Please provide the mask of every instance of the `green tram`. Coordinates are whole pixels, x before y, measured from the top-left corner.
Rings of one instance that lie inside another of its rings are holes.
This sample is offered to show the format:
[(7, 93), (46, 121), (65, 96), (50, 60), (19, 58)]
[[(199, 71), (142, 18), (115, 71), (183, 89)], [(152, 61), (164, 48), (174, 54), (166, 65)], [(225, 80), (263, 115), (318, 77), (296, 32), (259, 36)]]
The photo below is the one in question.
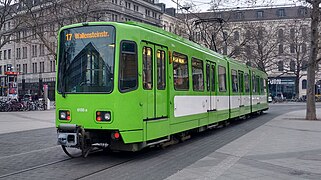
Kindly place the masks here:
[(101, 146), (120, 151), (137, 151), (145, 147), (159, 145), (170, 142), (174, 138), (185, 138), (192, 131), (202, 131), (231, 119), (242, 118), (254, 113), (259, 113), (268, 109), (267, 94), (267, 73), (251, 68), (185, 39), (156, 27), (136, 22), (117, 23), (113, 22), (90, 22), (71, 25), (64, 27), (59, 31), (57, 68), (56, 101), (56, 125), (58, 133), (58, 144), (62, 145), (64, 151), (71, 156), (67, 149), (78, 149), (85, 156), (94, 147)]

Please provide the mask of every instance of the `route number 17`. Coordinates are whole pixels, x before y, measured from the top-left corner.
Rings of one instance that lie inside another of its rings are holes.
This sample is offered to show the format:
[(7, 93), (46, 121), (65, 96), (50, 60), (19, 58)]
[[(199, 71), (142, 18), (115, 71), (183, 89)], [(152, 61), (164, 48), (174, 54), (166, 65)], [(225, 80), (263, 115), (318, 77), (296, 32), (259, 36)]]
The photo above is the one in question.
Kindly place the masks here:
[(66, 34), (66, 40), (69, 41), (72, 39), (72, 34)]

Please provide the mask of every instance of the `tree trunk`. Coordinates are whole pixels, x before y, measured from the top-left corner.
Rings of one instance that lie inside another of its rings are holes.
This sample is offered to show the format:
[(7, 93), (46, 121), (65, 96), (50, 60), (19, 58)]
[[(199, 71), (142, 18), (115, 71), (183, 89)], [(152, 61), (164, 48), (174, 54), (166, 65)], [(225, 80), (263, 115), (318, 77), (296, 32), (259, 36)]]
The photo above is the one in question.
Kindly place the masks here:
[(300, 80), (300, 76), (297, 72), (295, 80), (295, 98), (298, 99), (299, 99), (300, 96), (299, 91), (300, 85), (299, 84)]
[(318, 23), (319, 25), (319, 8), (320, 0), (313, 0), (315, 1), (311, 1), (313, 8), (312, 7), (311, 18), (311, 46), (310, 55), (308, 63), (307, 80), (307, 103), (306, 116), (306, 120), (316, 120), (316, 114), (315, 93), (315, 71), (317, 56), (319, 47)]

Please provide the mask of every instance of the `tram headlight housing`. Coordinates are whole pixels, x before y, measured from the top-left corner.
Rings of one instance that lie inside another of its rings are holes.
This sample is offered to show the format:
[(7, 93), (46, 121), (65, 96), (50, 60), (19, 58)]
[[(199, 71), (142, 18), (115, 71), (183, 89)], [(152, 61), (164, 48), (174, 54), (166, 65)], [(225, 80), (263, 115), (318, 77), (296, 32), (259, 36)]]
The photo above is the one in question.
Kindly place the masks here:
[(111, 113), (108, 111), (97, 111), (96, 114), (96, 121), (101, 122), (111, 121)]
[(59, 110), (59, 119), (62, 120), (69, 120), (67, 121), (71, 120), (70, 111), (66, 110)]

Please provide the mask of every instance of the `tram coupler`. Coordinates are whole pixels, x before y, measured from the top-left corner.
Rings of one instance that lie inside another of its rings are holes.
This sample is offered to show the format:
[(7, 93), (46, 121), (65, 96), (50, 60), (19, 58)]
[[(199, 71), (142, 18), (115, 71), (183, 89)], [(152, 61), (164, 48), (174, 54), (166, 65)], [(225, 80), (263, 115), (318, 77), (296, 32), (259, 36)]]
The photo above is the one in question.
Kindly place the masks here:
[(84, 130), (82, 127), (75, 124), (61, 124), (58, 126), (57, 133), (58, 139), (57, 143), (58, 145), (62, 145), (68, 147), (72, 147), (79, 148), (80, 146), (80, 136), (83, 137), (84, 137)]

